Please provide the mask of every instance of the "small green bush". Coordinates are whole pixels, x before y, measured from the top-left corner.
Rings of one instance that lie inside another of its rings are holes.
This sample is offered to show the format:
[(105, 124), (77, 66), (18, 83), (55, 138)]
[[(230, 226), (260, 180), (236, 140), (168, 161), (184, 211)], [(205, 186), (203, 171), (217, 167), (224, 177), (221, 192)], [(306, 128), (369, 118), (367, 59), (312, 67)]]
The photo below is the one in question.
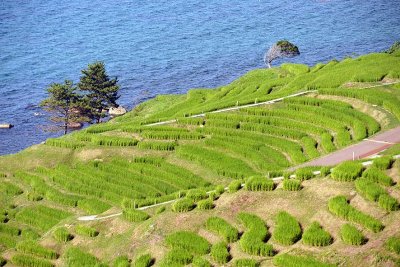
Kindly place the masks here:
[(192, 189), (187, 192), (186, 197), (191, 199), (195, 202), (196, 202), (200, 200), (208, 198), (208, 196), (205, 190), (201, 189)]
[(375, 167), (371, 167), (364, 171), (362, 177), (373, 182), (379, 183), (380, 184), (384, 186), (392, 186), (394, 183), (392, 179), (392, 178), (387, 175), (381, 170)]
[(290, 266), (297, 267), (333, 267), (336, 265), (321, 262), (309, 256), (297, 256), (286, 254), (282, 254), (275, 256), (273, 259), (273, 263), (275, 266), (282, 267), (292, 267)]
[(287, 191), (299, 191), (301, 188), (301, 181), (293, 179), (287, 179), (283, 180), (283, 189)]
[(183, 266), (191, 263), (193, 259), (193, 255), (184, 249), (180, 248), (175, 248), (171, 250), (165, 255), (165, 256), (160, 265), (162, 267)]
[(363, 167), (361, 163), (351, 161), (347, 161), (347, 162), (342, 163), (335, 167), (331, 173), (332, 180), (333, 179), (338, 181), (347, 182), (353, 181), (357, 178), (360, 177), (363, 171)]
[(195, 267), (212, 267), (212, 265), (205, 259), (198, 256), (197, 256), (193, 258), (192, 266)]
[(355, 183), (355, 186), (358, 193), (369, 200), (374, 202), (378, 201), (380, 195), (385, 194), (387, 194), (385, 190), (377, 184), (368, 180), (364, 179), (357, 179)]
[(301, 181), (308, 180), (312, 178), (313, 178), (314, 175), (311, 169), (307, 168), (299, 168), (301, 169), (297, 169), (295, 173), (297, 179)]
[(233, 265), (236, 267), (258, 267), (259, 265), (259, 264), (256, 260), (252, 259), (236, 259)]
[(77, 225), (75, 228), (76, 233), (80, 235), (90, 237), (94, 237), (98, 236), (99, 232), (94, 228), (89, 226), (81, 225)]
[(188, 198), (184, 198), (177, 201), (172, 205), (172, 210), (176, 212), (187, 212), (192, 210), (195, 208), (195, 204), (193, 200)]
[(399, 209), (399, 205), (398, 200), (387, 194), (382, 194), (381, 196), (380, 194), (378, 201), (378, 205), (387, 211), (394, 211)]
[(203, 199), (205, 200), (200, 200), (197, 204), (197, 208), (201, 210), (210, 210), (214, 208), (214, 204), (212, 200), (210, 199)]
[(390, 169), (394, 161), (392, 157), (388, 156), (382, 156), (384, 157), (375, 158), (373, 161), (373, 162), (372, 166), (377, 168), (381, 170), (385, 170)]
[(146, 213), (142, 211), (135, 209), (124, 209), (123, 212), (123, 218), (131, 222), (141, 222), (146, 220), (150, 218), (150, 216)]
[(210, 245), (208, 241), (195, 233), (186, 231), (181, 231), (170, 234), (166, 238), (166, 243), (170, 248), (174, 249), (178, 248), (179, 249), (183, 249), (190, 253), (195, 253), (193, 254), (201, 255), (208, 254), (210, 250)]
[(233, 193), (239, 191), (242, 187), (242, 181), (240, 180), (234, 180), (229, 184), (228, 188), (228, 192), (231, 193)]
[(71, 235), (66, 227), (59, 227), (61, 228), (57, 228), (53, 233), (53, 237), (58, 241), (61, 242), (67, 242), (73, 239), (74, 238), (73, 235)]
[(154, 259), (152, 258), (150, 254), (145, 254), (138, 257), (133, 264), (134, 267), (150, 267), (154, 263)]
[(211, 231), (215, 232), (222, 236), (226, 242), (231, 243), (237, 241), (239, 237), (239, 233), (237, 229), (223, 219), (219, 217), (211, 217), (207, 219), (206, 224), (206, 228)]
[(102, 213), (107, 210), (111, 208), (111, 205), (97, 199), (90, 198), (88, 199), (82, 199), (77, 202), (77, 207), (83, 210), (89, 214), (98, 214)]
[(220, 264), (224, 264), (228, 262), (229, 261), (231, 256), (230, 255), (227, 246), (228, 245), (224, 242), (221, 242), (214, 244), (211, 249), (211, 256), (214, 261)]
[(50, 249), (48, 249), (42, 246), (36, 242), (31, 240), (27, 241), (25, 241), (18, 243), (16, 247), (17, 251), (28, 254), (31, 254), (35, 256), (44, 258), (49, 259), (54, 259), (58, 258), (58, 256), (56, 252)]
[(325, 177), (329, 175), (331, 171), (331, 168), (326, 166), (324, 168), (323, 166), (320, 170), (320, 175), (321, 177)]
[(37, 258), (30, 255), (22, 254), (16, 254), (12, 256), (11, 261), (14, 264), (18, 266), (29, 267), (33, 266), (44, 267), (51, 267), (55, 266), (49, 261), (44, 259), (41, 259)]
[(72, 267), (93, 266), (102, 266), (100, 261), (94, 256), (89, 253), (82, 251), (80, 248), (76, 247), (71, 247), (66, 250), (66, 251), (63, 256), (68, 267)]
[(305, 230), (302, 237), (303, 242), (308, 245), (315, 246), (326, 246), (331, 244), (332, 242), (332, 238), (330, 234), (322, 228), (320, 224), (317, 222), (313, 222), (308, 229)]
[(253, 176), (248, 179), (245, 184), (246, 189), (250, 191), (271, 191), (274, 189), (275, 185), (273, 181), (273, 180), (265, 178), (266, 177), (257, 176)]
[(220, 195), (224, 193), (225, 191), (225, 187), (222, 185), (218, 185), (217, 187), (216, 185), (215, 191)]
[(291, 245), (298, 241), (301, 237), (302, 232), (299, 224), (295, 218), (288, 213), (284, 211), (281, 211), (276, 215), (275, 220), (275, 229), (272, 236), (273, 236), (274, 240), (283, 245)]
[(398, 237), (390, 237), (386, 242), (385, 244), (387, 248), (388, 249), (400, 255), (400, 238)]
[(341, 227), (340, 232), (340, 236), (344, 243), (351, 245), (356, 245), (358, 246), (364, 244), (366, 240), (362, 233), (355, 227), (353, 225), (349, 224), (345, 224)]
[(112, 266), (115, 267), (130, 267), (131, 265), (128, 257), (126, 256), (118, 256), (118, 257), (114, 259)]

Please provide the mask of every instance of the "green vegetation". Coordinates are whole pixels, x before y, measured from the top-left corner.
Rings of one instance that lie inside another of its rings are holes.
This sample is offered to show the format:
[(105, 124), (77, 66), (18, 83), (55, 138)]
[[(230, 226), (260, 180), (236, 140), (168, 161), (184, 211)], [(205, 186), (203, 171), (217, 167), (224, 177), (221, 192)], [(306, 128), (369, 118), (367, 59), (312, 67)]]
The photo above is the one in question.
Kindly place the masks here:
[(205, 190), (199, 189), (192, 189), (187, 192), (186, 197), (193, 200), (195, 202), (200, 201), (198, 200), (206, 199), (208, 196)]
[(237, 267), (258, 267), (259, 265), (259, 264), (256, 260), (252, 259), (236, 259), (234, 262), (234, 266)]
[(83, 225), (77, 225), (75, 228), (75, 232), (79, 235), (90, 237), (95, 237), (99, 235), (99, 232), (94, 228), (89, 226)]
[(209, 253), (210, 249), (210, 245), (207, 240), (192, 232), (183, 231), (179, 231), (172, 234), (166, 237), (165, 241), (168, 247), (175, 249), (181, 249), (194, 254), (201, 255)]
[(247, 190), (252, 191), (272, 191), (275, 187), (273, 180), (268, 179), (264, 177), (254, 176), (246, 180), (245, 187)]
[(391, 237), (385, 242), (386, 246), (389, 250), (394, 252), (400, 255), (400, 238), (398, 237)]
[(337, 265), (335, 265), (321, 262), (311, 257), (288, 255), (290, 254), (280, 254), (276, 256), (275, 256), (273, 260), (274, 265), (280, 267), (332, 267)]
[(16, 265), (19, 266), (28, 267), (32, 266), (43, 267), (53, 267), (54, 265), (49, 261), (45, 259), (42, 259), (34, 257), (29, 255), (23, 254), (16, 254), (12, 256), (11, 262)]
[(272, 236), (274, 240), (283, 245), (291, 245), (298, 241), (301, 238), (302, 232), (301, 228), (299, 224), (295, 218), (288, 213), (284, 211), (281, 211), (276, 215), (275, 220), (275, 228)]
[(388, 211), (393, 211), (398, 209), (399, 208), (399, 204), (396, 199), (390, 196), (382, 187), (375, 183), (367, 179), (358, 179), (355, 183), (356, 188), (359, 193), (364, 197), (372, 201), (377, 202), (378, 202), (379, 206)]
[(284, 179), (283, 182), (283, 189), (287, 191), (299, 191), (301, 188), (301, 181), (296, 180), (292, 179)]
[(362, 233), (354, 226), (350, 224), (345, 224), (341, 227), (340, 231), (340, 235), (342, 240), (347, 244), (352, 245), (356, 245), (358, 246), (364, 244), (366, 240)]
[(328, 207), (329, 211), (338, 216), (349, 221), (361, 224), (365, 227), (374, 232), (378, 232), (382, 231), (384, 227), (382, 223), (378, 220), (358, 210), (350, 205), (347, 200), (345, 196), (337, 196), (330, 199), (328, 203)]
[(228, 187), (228, 192), (233, 193), (239, 191), (242, 187), (242, 181), (240, 180), (234, 180), (231, 182), (230, 183)]
[(50, 249), (48, 249), (38, 244), (37, 242), (29, 240), (30, 241), (25, 241), (18, 243), (16, 247), (17, 251), (22, 253), (31, 254), (38, 257), (49, 259), (56, 259), (58, 256), (56, 252)]
[(342, 163), (335, 167), (332, 171), (331, 176), (334, 180), (346, 182), (354, 181), (356, 178), (360, 177), (363, 171), (363, 167), (360, 163), (349, 161)]
[(131, 265), (129, 260), (127, 256), (118, 256), (118, 257), (114, 259), (112, 266), (115, 267), (130, 267)]
[(315, 246), (326, 246), (331, 244), (332, 242), (332, 238), (330, 234), (322, 228), (320, 224), (317, 222), (313, 222), (304, 232), (302, 238), (303, 242), (308, 245)]
[(205, 259), (197, 256), (193, 258), (192, 266), (197, 267), (209, 267), (213, 266)]
[(370, 167), (365, 171), (363, 172), (362, 177), (371, 181), (374, 182), (378, 183), (385, 186), (392, 186), (394, 183), (391, 177), (387, 176), (383, 171), (375, 167)]
[(244, 233), (240, 239), (240, 245), (242, 250), (247, 253), (252, 255), (263, 256), (274, 256), (274, 250), (272, 245), (264, 243), (265, 240), (269, 238), (269, 234), (266, 226), (262, 219), (255, 215), (247, 213), (241, 212), (238, 216), (239, 221), (248, 229)]
[(206, 224), (206, 228), (211, 231), (215, 232), (222, 236), (227, 243), (232, 243), (238, 240), (239, 236), (239, 234), (238, 230), (226, 221), (223, 219), (219, 217), (211, 217), (207, 219)]
[(227, 245), (225, 242), (220, 242), (218, 243), (217, 243), (212, 246), (210, 254), (213, 260), (219, 264), (223, 264), (227, 263), (230, 259), (231, 257), (228, 250)]
[(123, 218), (131, 222), (139, 222), (147, 220), (147, 219), (151, 217), (146, 213), (142, 211), (135, 209), (124, 209), (123, 212)]
[(307, 180), (313, 178), (314, 175), (311, 169), (307, 168), (299, 168), (301, 169), (297, 169), (295, 173), (297, 179), (301, 181)]
[(375, 158), (373, 161), (373, 162), (372, 166), (377, 168), (381, 170), (383, 170), (390, 169), (392, 165), (394, 162), (393, 158), (389, 156), (382, 156), (384, 157)]
[(140, 256), (134, 261), (133, 266), (136, 267), (149, 267), (153, 264), (154, 260), (151, 256), (150, 254), (145, 254)]
[(193, 255), (184, 249), (180, 248), (174, 248), (167, 253), (160, 265), (160, 266), (164, 267), (173, 266), (183, 266), (188, 264), (192, 262), (193, 258)]
[(63, 227), (59, 227), (53, 232), (53, 236), (57, 241), (62, 242), (67, 242), (73, 239), (74, 238), (73, 235), (70, 234), (67, 228)]
[(197, 208), (201, 210), (209, 210), (213, 209), (215, 205), (214, 204), (212, 199), (203, 199), (205, 200), (200, 200), (197, 204)]
[(175, 202), (172, 207), (172, 210), (176, 212), (187, 212), (195, 208), (195, 204), (193, 200), (188, 198), (183, 198), (185, 199), (181, 199)]
[(63, 256), (68, 266), (74, 267), (87, 266), (104, 266), (96, 257), (88, 253), (81, 250), (80, 248), (76, 247), (71, 247), (66, 250), (66, 251)]

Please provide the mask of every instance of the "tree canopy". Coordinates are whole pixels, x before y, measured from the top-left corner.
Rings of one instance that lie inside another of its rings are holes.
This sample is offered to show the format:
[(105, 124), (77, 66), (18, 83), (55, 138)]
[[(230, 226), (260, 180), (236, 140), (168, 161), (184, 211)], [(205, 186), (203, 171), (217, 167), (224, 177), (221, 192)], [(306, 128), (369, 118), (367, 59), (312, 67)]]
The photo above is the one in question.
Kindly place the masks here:
[(297, 46), (290, 42), (286, 40), (280, 40), (269, 48), (269, 50), (265, 53), (264, 57), (264, 61), (266, 65), (270, 68), (271, 68), (271, 64), (273, 60), (284, 57), (294, 57), (300, 54), (300, 52)]
[(119, 97), (118, 92), (119, 90), (118, 79), (116, 78), (111, 79), (106, 73), (105, 66), (103, 62), (98, 61), (88, 65), (88, 68), (81, 71), (82, 75), (78, 84), (79, 89), (83, 92), (85, 92), (85, 96), (83, 100), (85, 101), (89, 110), (88, 114), (91, 119), (97, 121), (95, 122), (100, 122), (101, 118), (105, 117), (106, 115), (104, 111), (112, 107), (116, 107), (118, 106), (116, 102)]

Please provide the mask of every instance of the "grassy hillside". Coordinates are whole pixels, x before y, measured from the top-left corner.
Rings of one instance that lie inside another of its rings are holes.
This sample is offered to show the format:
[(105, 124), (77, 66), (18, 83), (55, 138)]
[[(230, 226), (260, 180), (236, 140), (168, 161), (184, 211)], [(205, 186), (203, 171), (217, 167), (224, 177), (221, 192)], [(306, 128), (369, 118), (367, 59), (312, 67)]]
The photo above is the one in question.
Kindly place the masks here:
[[(254, 70), (228, 85), (214, 89), (192, 89), (185, 95), (162, 95), (141, 104), (126, 115), (29, 148), (17, 154), (0, 157), (0, 251), (8, 266), (85, 266), (106, 265), (117, 266), (142, 266), (182, 266), (188, 264), (195, 266), (223, 265), (234, 266), (318, 266), (355, 266), (367, 263), (373, 266), (395, 266), (400, 264), (399, 250), (400, 242), (398, 202), (400, 198), (399, 181), (399, 161), (394, 163), (388, 158), (379, 159), (366, 170), (360, 165), (350, 163), (336, 168), (329, 175), (329, 168), (314, 167), (322, 173), (317, 179), (308, 168), (296, 171), (297, 179), (289, 179), (288, 168), (321, 156), (355, 143), (378, 132), (400, 125), (400, 55), (380, 53), (310, 66), (284, 63), (280, 68)], [(105, 219), (79, 222), (78, 217), (87, 215), (111, 216)], [(282, 100), (241, 108), (247, 104), (256, 104), (276, 99)], [(226, 107), (239, 107), (223, 112), (213, 112)], [(159, 121), (172, 121), (162, 125), (148, 125)], [(399, 148), (394, 147), (387, 153), (396, 154)], [(283, 182), (271, 178), (285, 176)], [(289, 97), (303, 91), (301, 96)]]

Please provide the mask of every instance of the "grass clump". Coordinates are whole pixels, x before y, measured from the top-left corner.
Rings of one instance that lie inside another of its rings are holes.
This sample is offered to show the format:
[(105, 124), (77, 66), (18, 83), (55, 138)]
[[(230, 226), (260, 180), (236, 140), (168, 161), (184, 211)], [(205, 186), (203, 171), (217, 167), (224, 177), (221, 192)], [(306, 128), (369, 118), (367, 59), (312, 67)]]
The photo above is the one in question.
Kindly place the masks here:
[(184, 249), (180, 248), (175, 248), (171, 250), (165, 255), (165, 256), (160, 265), (161, 267), (182, 266), (186, 265), (191, 263), (193, 259), (193, 255), (189, 252)]
[(351, 245), (356, 245), (358, 246), (364, 244), (366, 240), (362, 233), (354, 226), (350, 224), (345, 224), (341, 227), (340, 232), (340, 236), (344, 243)]
[(137, 267), (151, 267), (154, 262), (154, 260), (150, 254), (145, 254), (140, 256), (134, 261), (134, 262), (132, 266)]
[(12, 236), (19, 236), (21, 234), (21, 230), (18, 228), (11, 225), (5, 224), (0, 224), (0, 233), (3, 233)]
[(213, 260), (219, 264), (223, 264), (227, 263), (230, 259), (231, 257), (228, 250), (227, 244), (224, 242), (221, 242), (214, 244), (211, 249), (211, 253), (210, 253)]
[(76, 247), (71, 247), (67, 249), (67, 250), (64, 254), (65, 261), (67, 265), (67, 266), (72, 267), (93, 266), (102, 266), (101, 262), (94, 256), (89, 253), (82, 251), (80, 248)]
[(272, 191), (274, 188), (275, 186), (274, 181), (261, 176), (253, 176), (248, 179), (245, 184), (246, 189), (250, 191)]
[(205, 259), (201, 257), (197, 256), (193, 258), (192, 266), (195, 267), (211, 267), (212, 265)]
[(8, 196), (15, 196), (19, 195), (23, 193), (23, 190), (17, 186), (13, 184), (6, 181), (2, 181), (0, 184), (0, 192), (3, 193)]
[(29, 201), (33, 201), (34, 202), (43, 200), (43, 196), (40, 194), (36, 192), (30, 192), (27, 194), (27, 198)]
[(195, 208), (195, 204), (193, 200), (188, 198), (184, 198), (177, 201), (172, 205), (172, 210), (176, 212), (187, 212), (192, 210)]
[(392, 197), (381, 187), (377, 184), (369, 180), (363, 179), (358, 179), (355, 183), (356, 188), (359, 193), (364, 197), (371, 201), (378, 202), (378, 205), (387, 211), (393, 211), (398, 209), (399, 205), (399, 204), (396, 199)]
[(209, 253), (210, 249), (210, 245), (208, 241), (195, 233), (186, 231), (180, 231), (169, 235), (166, 239), (166, 243), (170, 248), (175, 249), (181, 249), (185, 250), (190, 253), (198, 255), (203, 255)]
[(381, 170), (375, 167), (371, 167), (364, 171), (362, 177), (373, 182), (379, 183), (380, 184), (384, 186), (392, 186), (394, 183), (392, 179), (392, 178), (387, 175)]
[(54, 259), (58, 258), (58, 256), (56, 252), (50, 249), (48, 249), (42, 246), (36, 242), (31, 240), (27, 240), (29, 241), (25, 241), (18, 243), (16, 247), (17, 251), (21, 252), (22, 253), (31, 254), (38, 257), (49, 259)]
[(203, 199), (205, 200), (200, 200), (197, 204), (197, 208), (201, 210), (210, 210), (214, 208), (214, 204), (212, 199)]
[(326, 166), (324, 168), (323, 166), (320, 170), (320, 175), (321, 177), (325, 177), (328, 176), (331, 172), (331, 168)]
[(301, 188), (301, 181), (293, 179), (285, 179), (283, 182), (283, 189), (286, 191), (299, 191)]
[(353, 181), (357, 178), (360, 177), (363, 171), (363, 167), (362, 164), (356, 162), (348, 161), (343, 163), (342, 163), (335, 167), (331, 173), (331, 177), (335, 180), (344, 182), (348, 182)]
[(33, 266), (36, 267), (53, 267), (54, 265), (49, 261), (45, 259), (36, 258), (36, 257), (30, 255), (22, 254), (16, 254), (12, 256), (11, 261), (14, 264), (18, 266), (29, 267)]
[(281, 254), (274, 257), (273, 262), (274, 265), (280, 267), (291, 267), (289, 266), (298, 267), (333, 267), (336, 265), (321, 262), (309, 256), (297, 256), (286, 254)]
[(89, 226), (81, 225), (77, 225), (75, 228), (75, 232), (79, 235), (90, 237), (94, 237), (98, 236), (99, 232), (94, 228)]
[(228, 191), (229, 193), (233, 193), (239, 191), (242, 187), (242, 181), (240, 180), (234, 180), (231, 182), (230, 183), (228, 187)]
[(233, 264), (233, 266), (238, 267), (258, 267), (259, 265), (259, 264), (256, 260), (252, 259), (236, 259)]
[(142, 211), (135, 209), (124, 209), (123, 212), (123, 217), (130, 222), (141, 222), (146, 220), (150, 218), (150, 216), (146, 213)]
[(375, 158), (373, 161), (373, 162), (372, 166), (378, 168), (376, 169), (385, 170), (390, 169), (394, 161), (392, 157), (388, 156), (382, 156), (384, 157)]
[(187, 192), (186, 197), (193, 200), (195, 202), (200, 201), (200, 200), (208, 198), (208, 196), (205, 190), (201, 189), (192, 189)]
[(385, 243), (386, 247), (391, 251), (395, 252), (396, 254), (400, 255), (400, 238), (398, 237), (390, 237)]
[(330, 199), (328, 203), (328, 208), (330, 212), (342, 218), (352, 222), (358, 223), (369, 229), (374, 232), (378, 232), (382, 231), (384, 227), (382, 223), (378, 220), (358, 210), (350, 205), (345, 197), (340, 195)]
[(129, 258), (126, 256), (121, 255), (123, 256), (118, 256), (118, 257), (114, 259), (112, 266), (115, 267), (129, 267), (131, 266)]
[(61, 228), (57, 228), (53, 233), (53, 237), (56, 238), (54, 239), (60, 242), (67, 242), (73, 239), (74, 238), (73, 235), (71, 235), (66, 227), (59, 227)]
[(299, 168), (301, 169), (297, 169), (295, 173), (297, 179), (301, 181), (308, 180), (312, 178), (313, 178), (314, 175), (311, 169), (307, 168)]
[(379, 196), (378, 203), (379, 206), (387, 211), (394, 211), (399, 209), (399, 204), (397, 200), (397, 199), (394, 198), (387, 194), (383, 194)]
[(308, 245), (315, 246), (327, 246), (331, 244), (332, 242), (332, 238), (330, 234), (322, 228), (320, 224), (317, 222), (313, 222), (308, 229), (305, 230), (302, 237), (303, 242)]
[(263, 256), (274, 256), (274, 251), (272, 245), (264, 243), (269, 237), (269, 234), (266, 226), (263, 220), (257, 216), (252, 214), (241, 212), (238, 216), (239, 221), (247, 228), (240, 240), (240, 245), (243, 251), (247, 253), (252, 255)]
[(98, 214), (102, 213), (107, 210), (111, 208), (111, 205), (97, 199), (93, 199), (91, 198), (89, 199), (83, 199), (78, 201), (77, 204), (78, 208), (82, 209), (83, 210), (89, 214)]
[(231, 243), (237, 241), (239, 237), (239, 233), (237, 229), (223, 219), (219, 217), (210, 217), (206, 222), (206, 229), (217, 233), (223, 237), (226, 242)]
[(291, 245), (298, 241), (301, 237), (302, 232), (299, 224), (295, 218), (291, 215), (285, 211), (281, 211), (276, 215), (275, 220), (275, 229), (273, 233), (273, 238), (279, 243), (283, 245)]

